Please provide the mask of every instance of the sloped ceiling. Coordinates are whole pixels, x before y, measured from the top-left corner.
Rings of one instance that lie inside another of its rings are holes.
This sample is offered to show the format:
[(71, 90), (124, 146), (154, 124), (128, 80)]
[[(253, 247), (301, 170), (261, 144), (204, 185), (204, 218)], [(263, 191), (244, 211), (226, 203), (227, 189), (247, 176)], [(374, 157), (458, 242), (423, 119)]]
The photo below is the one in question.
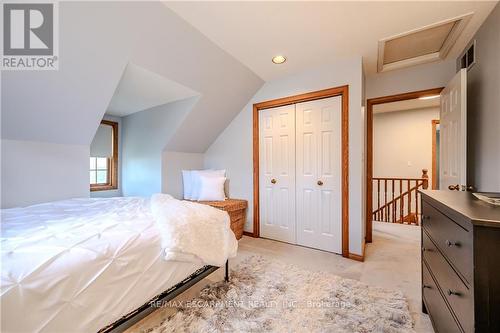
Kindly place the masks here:
[[(266, 81), (331, 62), (338, 58), (363, 57), (365, 75), (376, 73), (378, 40), (416, 29), (473, 11), (474, 15), (448, 56), (450, 58), (455, 58), (495, 6), (497, 1), (168, 1), (164, 4), (172, 9), (216, 43), (251, 69)], [(284, 54), (288, 59), (284, 65), (277, 66), (272, 64), (271, 58), (278, 54)]]
[(130, 62), (199, 93), (200, 97), (178, 129), (169, 145), (172, 150), (181, 149), (186, 152), (204, 152), (210, 144), (228, 124), (263, 83), (259, 77), (159, 2), (59, 2), (60, 63), (58, 71), (12, 71), (2, 73), (2, 138), (72, 144), (90, 144), (100, 121), (112, 99), (126, 66)]
[(111, 100), (106, 113), (115, 116), (123, 117), (139, 111), (145, 110), (153, 107), (179, 100), (181, 100), (199, 95), (199, 93), (174, 81), (168, 79), (134, 64), (129, 63)]

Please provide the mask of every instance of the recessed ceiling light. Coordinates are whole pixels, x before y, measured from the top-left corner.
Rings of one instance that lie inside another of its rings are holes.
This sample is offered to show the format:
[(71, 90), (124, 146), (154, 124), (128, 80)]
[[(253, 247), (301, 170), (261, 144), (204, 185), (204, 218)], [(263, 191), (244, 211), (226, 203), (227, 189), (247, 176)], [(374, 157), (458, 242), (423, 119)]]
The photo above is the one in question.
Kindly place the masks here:
[(440, 97), (440, 95), (429, 95), (431, 96), (427, 96), (419, 97), (420, 100), (425, 100), (434, 99)]
[(272, 58), (272, 62), (275, 64), (281, 64), (285, 62), (286, 61), (286, 57), (285, 57), (281, 55), (278, 55)]

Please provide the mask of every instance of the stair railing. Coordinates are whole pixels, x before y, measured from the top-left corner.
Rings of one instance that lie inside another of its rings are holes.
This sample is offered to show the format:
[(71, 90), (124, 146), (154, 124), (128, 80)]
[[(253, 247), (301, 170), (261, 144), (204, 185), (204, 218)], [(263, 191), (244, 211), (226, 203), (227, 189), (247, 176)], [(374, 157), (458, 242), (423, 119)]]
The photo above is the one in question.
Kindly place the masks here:
[(373, 177), (374, 200), (372, 217), (374, 221), (420, 225), (421, 219), (420, 195), (418, 192), (419, 189), (427, 189), (429, 184), (428, 179), (428, 170), (423, 168), (421, 178), (409, 178)]

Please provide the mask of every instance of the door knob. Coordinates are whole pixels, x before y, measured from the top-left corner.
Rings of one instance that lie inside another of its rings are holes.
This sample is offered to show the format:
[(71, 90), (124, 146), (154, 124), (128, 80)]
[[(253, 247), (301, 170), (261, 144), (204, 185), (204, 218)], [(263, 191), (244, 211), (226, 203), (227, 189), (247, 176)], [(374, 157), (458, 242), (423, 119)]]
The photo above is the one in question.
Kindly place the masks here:
[(457, 185), (450, 185), (449, 184), (448, 189), (453, 191), (454, 190), (458, 191), (460, 188), (459, 184), (455, 184)]
[(324, 183), (320, 180), (318, 180), (317, 183), (317, 185), (322, 186), (323, 184)]
[(277, 180), (276, 182), (276, 179), (272, 178), (274, 179), (271, 179), (271, 183), (274, 184), (276, 184)]

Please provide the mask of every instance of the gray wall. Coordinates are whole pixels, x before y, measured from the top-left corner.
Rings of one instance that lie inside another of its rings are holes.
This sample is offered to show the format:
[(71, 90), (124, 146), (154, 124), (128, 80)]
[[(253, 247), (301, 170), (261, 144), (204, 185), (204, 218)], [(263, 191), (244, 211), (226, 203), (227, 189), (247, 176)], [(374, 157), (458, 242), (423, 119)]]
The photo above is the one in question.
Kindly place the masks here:
[[(74, 169), (65, 171), (81, 178), (65, 183), (68, 188), (62, 189), (58, 186), (34, 187), (46, 184), (46, 179), (33, 179), (32, 188), (28, 189), (11, 180), (3, 184), (3, 193), (12, 193), (24, 189), (26, 198), (31, 198), (31, 192), (46, 193), (46, 197), (37, 196), (33, 203), (75, 195), (89, 196), (88, 157), (88, 148), (118, 84), (126, 65), (130, 62), (199, 92), (201, 96), (177, 125), (173, 133), (169, 123), (157, 132), (171, 138), (171, 143), (161, 139), (163, 147), (150, 147), (155, 144), (139, 138), (140, 146), (131, 144), (132, 153), (138, 157), (137, 162), (124, 164), (123, 172), (131, 177), (122, 180), (122, 185), (130, 179), (130, 193), (139, 194), (161, 190), (161, 152), (169, 144), (169, 150), (203, 153), (263, 83), (260, 78), (161, 3), (137, 2), (61, 2), (59, 7), (60, 53), (59, 71), (3, 71), (1, 77), (1, 139), (23, 142), (41, 142), (66, 145), (85, 145), (87, 150), (77, 150), (80, 155), (68, 154), (65, 167)], [(34, 168), (40, 160), (36, 155), (18, 156), (27, 165)], [(15, 170), (14, 160), (5, 158), (2, 151), (2, 167), (11, 170)], [(55, 150), (47, 149), (46, 161), (55, 160), (60, 156)], [(18, 153), (31, 154), (32, 145), (28, 143)], [(153, 166), (153, 171), (143, 167), (149, 158)], [(31, 177), (43, 176), (43, 172), (34, 172)], [(80, 161), (85, 161), (82, 165), (87, 172), (81, 173)], [(138, 128), (131, 132), (132, 137), (142, 129)], [(80, 185), (85, 182), (87, 186), (84, 193)], [(7, 201), (12, 205), (16, 204), (12, 197)], [(139, 186), (145, 186), (145, 191), (138, 190)], [(26, 200), (20, 200), (18, 204), (26, 204)], [(123, 156), (127, 155), (131, 151), (124, 151)]]
[[(61, 2), (59, 10), (60, 32), (60, 65), (58, 71), (2, 71), (2, 138), (74, 144), (90, 144), (126, 66), (129, 62), (197, 91), (202, 96), (180, 127), (170, 146), (182, 145), (183, 149), (176, 151), (204, 152), (217, 136), (228, 124), (241, 108), (262, 84), (262, 80), (246, 67), (174, 13), (160, 2)], [(91, 17), (92, 25), (87, 21)]]
[(468, 70), (467, 104), (468, 119), (467, 123), (468, 147), (468, 183), (473, 186), (479, 191), (490, 192), (500, 192), (500, 5), (498, 4), (473, 38), (476, 42), (475, 49), (476, 63)]
[(266, 82), (263, 86), (248, 103), (205, 153), (205, 167), (227, 170), (228, 186), (227, 196), (249, 200), (249, 206), (245, 230), (251, 231), (253, 218), (253, 195), (252, 124), (252, 104), (259, 102), (349, 84), (349, 216), (350, 220), (349, 231), (350, 242), (349, 247), (351, 253), (361, 254), (364, 235), (363, 182), (365, 181), (364, 174), (364, 136), (365, 120), (362, 108), (362, 63), (360, 57), (338, 61), (333, 64), (314, 69), (277, 80)]
[(1, 139), (1, 208), (9, 208), (17, 206), (25, 206), (37, 203), (80, 197), (89, 197), (89, 145), (73, 145)]
[(200, 153), (188, 153), (164, 151), (162, 155), (162, 192), (170, 194), (176, 198), (181, 199), (183, 198), (183, 189), (182, 170), (196, 170), (203, 169), (204, 165), (204, 154)]
[(449, 60), (414, 66), (402, 69), (369, 75), (366, 78), (366, 97), (367, 99), (398, 94), (402, 93), (441, 87), (444, 87), (453, 76), (455, 72), (455, 59), (447, 59)]
[(193, 97), (188, 99), (159, 106), (123, 117), (122, 124), (123, 131), (122, 140), (122, 192), (124, 196), (148, 196), (154, 193), (162, 192), (162, 153), (166, 144), (183, 121), (192, 108), (198, 101), (198, 97)]

